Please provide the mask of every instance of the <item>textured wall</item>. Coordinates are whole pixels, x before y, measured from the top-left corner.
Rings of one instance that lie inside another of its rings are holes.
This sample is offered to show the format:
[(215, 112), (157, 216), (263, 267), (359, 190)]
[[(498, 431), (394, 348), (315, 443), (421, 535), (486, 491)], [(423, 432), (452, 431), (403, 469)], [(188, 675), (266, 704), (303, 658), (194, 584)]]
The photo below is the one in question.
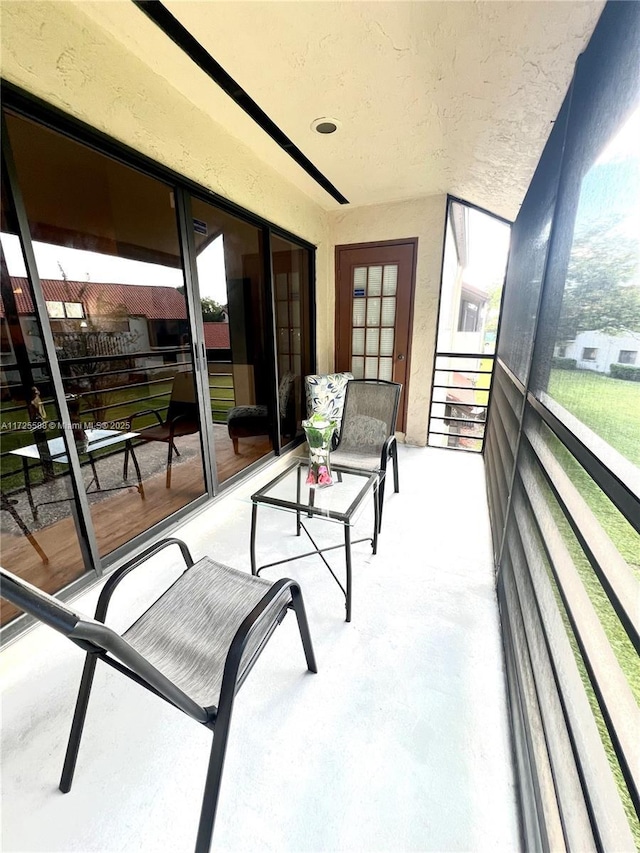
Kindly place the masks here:
[(418, 237), (419, 242), (407, 433), (407, 441), (425, 444), (439, 283), (445, 200), (444, 195), (405, 202), (329, 213), (259, 159), (241, 142), (194, 105), (71, 2), (2, 2), (2, 77), (236, 203), (317, 245), (317, 343), (318, 371), (325, 372), (334, 367), (334, 307), (335, 303), (334, 244)]
[(71, 3), (29, 2), (2, 2), (2, 72), (4, 77), (56, 106), (250, 210), (264, 216), (316, 244), (326, 238), (326, 223), (318, 205), (283, 179), (244, 145), (202, 111), (197, 109), (162, 77), (151, 70)]
[[(436, 331), (446, 205), (446, 196), (438, 195), (404, 202), (364, 207), (331, 213), (331, 243), (335, 245), (418, 237), (418, 248), (409, 387), (406, 442), (423, 446), (426, 441)], [(335, 263), (332, 257), (328, 273), (330, 280), (327, 297), (330, 303), (330, 316), (334, 316), (335, 296)]]

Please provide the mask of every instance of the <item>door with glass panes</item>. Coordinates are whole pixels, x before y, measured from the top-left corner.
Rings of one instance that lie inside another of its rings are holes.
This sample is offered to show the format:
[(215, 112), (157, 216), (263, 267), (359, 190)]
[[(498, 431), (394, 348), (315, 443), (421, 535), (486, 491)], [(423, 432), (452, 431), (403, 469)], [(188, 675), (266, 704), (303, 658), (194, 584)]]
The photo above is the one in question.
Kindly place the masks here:
[(379, 379), (398, 382), (403, 386), (398, 415), (397, 429), (404, 432), (406, 389), (409, 373), (408, 367), (417, 239), (410, 240), (340, 246), (336, 247), (336, 371), (351, 371), (356, 379)]

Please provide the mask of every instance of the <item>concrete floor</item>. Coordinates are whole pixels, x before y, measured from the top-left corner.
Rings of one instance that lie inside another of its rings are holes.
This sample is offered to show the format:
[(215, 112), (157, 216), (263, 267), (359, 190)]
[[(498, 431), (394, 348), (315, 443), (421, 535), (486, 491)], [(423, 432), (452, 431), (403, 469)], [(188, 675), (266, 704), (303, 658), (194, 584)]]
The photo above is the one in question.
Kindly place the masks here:
[[(401, 446), (400, 451), (401, 493), (395, 496), (389, 483), (377, 556), (365, 542), (354, 547), (354, 604), (352, 624), (345, 623), (342, 594), (317, 556), (265, 572), (268, 577), (289, 576), (301, 581), (319, 667), (318, 675), (307, 673), (293, 615), (279, 627), (238, 696), (212, 849), (238, 851), (514, 851), (520, 846), (482, 459), (469, 453)], [(2, 711), (2, 851), (191, 851), (193, 849), (211, 733), (107, 667), (98, 667), (73, 789), (65, 796), (57, 788), (83, 657), (80, 649), (49, 629), (37, 628), (5, 649), (0, 660), (4, 689)], [(273, 465), (179, 529), (196, 558), (207, 552), (221, 561), (249, 570), (250, 493), (274, 475)], [(273, 510), (260, 510), (259, 562), (308, 549), (295, 535), (294, 516)], [(141, 606), (150, 586), (169, 576), (171, 558), (160, 558), (121, 588), (127, 601), (114, 614), (114, 626), (125, 624), (130, 606)], [(342, 535), (338, 525), (316, 520), (315, 530), (324, 543)], [(97, 588), (77, 599), (76, 608), (92, 614)], [(368, 506), (357, 524), (363, 535), (370, 529), (373, 514)], [(342, 551), (330, 557), (339, 572), (343, 569)]]

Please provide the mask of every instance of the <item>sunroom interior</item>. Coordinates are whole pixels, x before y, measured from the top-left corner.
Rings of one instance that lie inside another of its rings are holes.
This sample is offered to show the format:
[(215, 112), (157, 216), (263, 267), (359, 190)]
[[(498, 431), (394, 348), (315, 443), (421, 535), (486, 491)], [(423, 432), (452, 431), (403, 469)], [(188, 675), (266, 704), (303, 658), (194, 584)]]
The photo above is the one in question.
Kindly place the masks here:
[[(2, 0), (1, 562), (4, 568), (89, 614), (109, 573), (153, 542), (175, 534), (199, 555), (248, 571), (252, 495), (299, 457), (304, 459), (305, 375), (337, 371), (403, 384), (398, 420), (400, 492), (388, 485), (377, 553), (365, 542), (354, 546), (353, 620), (345, 623), (341, 593), (320, 561), (303, 559), (289, 512), (267, 512), (256, 537), (262, 564), (294, 560), (266, 574), (300, 581), (319, 664), (318, 675), (307, 674), (291, 616), (279, 627), (238, 697), (213, 846), (231, 850), (635, 850), (640, 846), (640, 610), (640, 345), (640, 65), (640, 12), (626, 2), (190, 2)], [(79, 651), (2, 600), (3, 742), (3, 850), (187, 850), (194, 846), (208, 748), (201, 732), (160, 699), (108, 671), (96, 680), (74, 789), (64, 797), (56, 788), (82, 664)], [(492, 339), (478, 319), (491, 300), (464, 275), (462, 208), (512, 226), (509, 253)], [(115, 616), (123, 626), (174, 569), (164, 556), (132, 580)], [(440, 336), (448, 260), (459, 273), (451, 312), (458, 344)], [(340, 527), (318, 519), (313, 530), (339, 555)], [(353, 523), (366, 532), (374, 521), (368, 504)], [(441, 376), (465, 392), (437, 394)], [(460, 437), (473, 417), (473, 439)]]

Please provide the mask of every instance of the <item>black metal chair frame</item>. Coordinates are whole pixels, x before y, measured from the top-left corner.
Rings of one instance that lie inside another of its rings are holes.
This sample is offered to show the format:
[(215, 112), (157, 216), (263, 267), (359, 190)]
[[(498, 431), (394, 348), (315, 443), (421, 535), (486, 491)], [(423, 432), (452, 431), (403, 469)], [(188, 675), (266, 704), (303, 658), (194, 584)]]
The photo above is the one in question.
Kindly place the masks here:
[[(237, 629), (226, 655), (218, 706), (203, 707), (192, 699), (141, 655), (118, 634), (104, 624), (111, 598), (119, 583), (134, 569), (162, 550), (172, 545), (179, 546), (187, 571), (195, 564), (188, 549), (182, 540), (171, 538), (155, 544), (112, 574), (107, 581), (99, 597), (94, 621), (85, 621), (56, 599), (37, 590), (1, 568), (2, 596), (49, 626), (64, 634), (87, 653), (83, 671), (59, 788), (65, 794), (71, 788), (93, 680), (98, 658), (214, 732), (195, 849), (196, 853), (209, 853), (213, 833), (231, 719), (235, 696), (271, 636), (290, 608), (295, 611), (308, 669), (312, 672), (318, 672), (300, 588), (294, 581), (284, 578), (274, 583)], [(245, 648), (261, 616), (271, 603), (285, 589), (289, 589), (291, 598), (275, 616), (241, 674), (240, 669)], [(120, 659), (109, 657), (108, 651)]]
[(351, 379), (347, 384), (343, 413), (339, 437), (335, 449), (339, 450), (346, 423), (348, 429), (349, 405), (349, 393), (352, 386), (365, 384), (374, 385), (395, 386), (396, 394), (391, 422), (393, 427), (391, 433), (384, 443), (381, 454), (379, 470), (382, 474), (378, 487), (378, 495), (379, 509), (377, 514), (378, 520), (378, 533), (382, 527), (382, 520), (387, 461), (391, 459), (393, 463), (394, 493), (399, 493), (399, 477), (397, 451), (397, 441), (394, 435), (397, 419), (400, 395), (402, 388), (400, 383), (377, 379)]
[[(133, 413), (129, 419), (131, 429), (135, 431), (133, 421), (144, 416), (154, 415), (158, 423), (143, 427), (138, 431), (137, 439), (146, 442), (157, 441), (167, 443), (167, 462), (165, 484), (167, 489), (171, 488), (173, 455), (181, 457), (175, 442), (175, 438), (197, 433), (200, 429), (197, 413), (197, 404), (194, 391), (194, 400), (186, 403), (174, 401), (173, 396), (177, 377), (183, 378), (188, 375), (194, 381), (192, 374), (188, 372), (179, 372), (172, 378), (174, 385), (164, 421), (158, 409), (149, 409)], [(126, 444), (123, 471), (123, 479), (127, 481), (128, 477), (129, 454), (137, 465), (132, 446)], [(180, 412), (181, 405), (185, 405), (189, 408), (189, 412)]]
[(47, 564), (50, 560), (35, 538), (33, 534), (21, 517), (15, 507), (18, 501), (7, 496), (2, 492), (0, 495), (0, 510), (5, 511), (9, 513), (24, 535), (38, 554), (43, 563)]

